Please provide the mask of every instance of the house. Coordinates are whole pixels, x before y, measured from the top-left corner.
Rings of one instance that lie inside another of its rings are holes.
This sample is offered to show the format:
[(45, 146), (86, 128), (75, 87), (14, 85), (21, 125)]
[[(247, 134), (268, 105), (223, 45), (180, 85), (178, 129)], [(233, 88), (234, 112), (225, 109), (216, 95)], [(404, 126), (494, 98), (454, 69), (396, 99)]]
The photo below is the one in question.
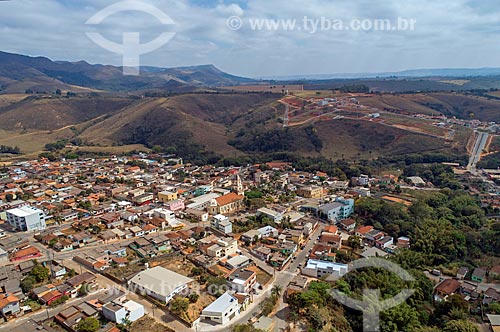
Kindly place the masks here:
[(261, 234), (261, 238), (269, 238), (267, 237), (277, 238), (279, 234), (279, 231), (275, 228), (271, 226), (264, 226), (266, 227), (259, 228), (257, 231)]
[(280, 213), (274, 210), (264, 207), (258, 209), (256, 215), (259, 216), (263, 216), (269, 219), (275, 223), (279, 223), (282, 221), (283, 217), (284, 216)]
[(488, 288), (484, 294), (483, 304), (488, 304), (493, 302), (497, 302), (500, 303), (500, 292), (497, 290), (492, 288)]
[(456, 277), (459, 280), (464, 280), (466, 276), (469, 271), (470, 270), (466, 267), (460, 267), (457, 272)]
[(21, 249), (13, 253), (10, 259), (12, 261), (16, 261), (28, 259), (31, 259), (39, 257), (42, 255), (40, 251), (37, 248), (30, 246), (29, 247)]
[(480, 268), (476, 268), (472, 273), (471, 280), (476, 282), (481, 283), (485, 281), (486, 275), (486, 271)]
[(145, 315), (145, 311), (144, 306), (136, 302), (130, 300), (123, 303), (122, 302), (114, 301), (107, 304), (102, 307), (102, 313), (105, 318), (110, 321), (115, 323), (120, 324), (126, 321), (134, 322), (141, 318)]
[(317, 243), (311, 250), (311, 254), (310, 252), (309, 258), (316, 260), (330, 261), (334, 261), (335, 258), (335, 254), (331, 251), (334, 247), (325, 243)]
[(227, 278), (228, 283), (232, 290), (241, 293), (250, 293), (254, 287), (257, 281), (257, 276), (255, 272), (247, 269), (235, 269)]
[(325, 261), (309, 259), (306, 265), (302, 270), (302, 274), (312, 277), (317, 278), (321, 278), (325, 276), (331, 276), (335, 278), (340, 278), (348, 272), (348, 265)]
[(397, 247), (400, 249), (406, 249), (410, 248), (411, 241), (410, 240), (408, 237), (402, 237), (404, 236), (397, 238)]
[(260, 259), (260, 260), (267, 261), (269, 260), (272, 254), (272, 250), (268, 247), (264, 246), (257, 246), (259, 247), (255, 248), (251, 251), (253, 255)]
[(209, 305), (203, 309), (201, 315), (200, 320), (208, 321), (224, 325), (231, 321), (234, 317), (240, 313), (240, 305), (236, 297), (226, 292)]
[(365, 238), (367, 233), (373, 230), (373, 226), (361, 226), (357, 228), (355, 232), (355, 235), (358, 236), (363, 239)]
[(175, 212), (184, 210), (185, 206), (185, 205), (183, 200), (178, 199), (169, 202), (165, 204), (166, 208), (171, 211)]
[(207, 222), (209, 218), (209, 213), (202, 210), (192, 209), (187, 209), (184, 211), (186, 214), (186, 215), (196, 221), (203, 222)]
[(56, 290), (52, 290), (46, 293), (38, 299), (42, 302), (42, 303), (46, 305), (50, 305), (55, 301), (63, 296), (63, 292), (62, 294), (59, 290), (55, 289)]
[(384, 237), (386, 235), (383, 232), (376, 229), (372, 229), (372, 230), (366, 233), (365, 238), (368, 241), (374, 243), (378, 240)]
[(139, 273), (129, 281), (129, 285), (134, 292), (144, 293), (164, 303), (168, 303), (174, 296), (186, 290), (193, 279), (184, 276), (177, 273), (161, 267), (156, 267), (151, 269), (146, 270)]
[(375, 241), (375, 246), (381, 249), (387, 249), (393, 245), (394, 244), (394, 240), (393, 237), (389, 236), (384, 236), (384, 237), (380, 239)]
[(21, 312), (20, 303), (20, 299), (15, 296), (14, 295), (9, 293), (5, 293), (0, 295), (0, 311), (2, 316), (6, 319)]
[(95, 275), (89, 272), (85, 272), (81, 274), (71, 278), (66, 281), (66, 285), (67, 283), (72, 289), (71, 293), (71, 297), (76, 297), (77, 293), (78, 295), (78, 290), (85, 284), (89, 286), (89, 287), (93, 287), (95, 285), (96, 277)]
[(54, 318), (57, 323), (69, 331), (75, 331), (77, 326), (80, 321), (90, 317), (98, 317), (98, 311), (93, 308), (87, 303), (83, 303), (76, 306), (72, 306), (65, 309), (58, 313)]
[(250, 230), (241, 235), (240, 240), (247, 243), (252, 243), (257, 241), (255, 240), (258, 240), (262, 238), (262, 233), (257, 230)]
[(454, 294), (459, 290), (461, 285), (460, 282), (454, 279), (445, 279), (434, 288), (434, 300), (439, 302), (444, 301), (446, 301), (449, 296)]
[(224, 234), (231, 234), (232, 232), (232, 224), (229, 219), (229, 218), (223, 215), (219, 214), (218, 214), (214, 216), (213, 215), (211, 222), (211, 227), (223, 233)]
[(132, 233), (134, 237), (141, 237), (145, 235), (145, 231), (141, 228), (137, 226), (132, 226), (134, 227), (130, 227), (129, 229)]
[(293, 278), (290, 282), (286, 288), (284, 292), (284, 296), (285, 300), (289, 299), (291, 295), (295, 294), (296, 293), (301, 293), (307, 286), (309, 282), (309, 279), (305, 277), (298, 275)]
[(349, 233), (353, 232), (355, 230), (356, 222), (354, 219), (348, 218), (350, 219), (345, 219), (340, 221), (340, 227)]
[(325, 244), (329, 245), (336, 250), (340, 250), (342, 246), (342, 237), (338, 235), (323, 232), (320, 238), (319, 242)]
[(251, 264), (252, 263), (251, 259), (243, 255), (239, 255), (232, 257), (225, 262), (226, 267), (227, 267), (232, 270), (235, 269), (240, 269)]
[(218, 214), (230, 214), (236, 212), (244, 207), (244, 195), (239, 195), (235, 193), (231, 193), (212, 199), (208, 208), (208, 212), (213, 215)]
[(492, 278), (495, 278), (500, 280), (500, 265), (495, 265), (497, 266), (492, 267), (489, 272), (489, 276)]

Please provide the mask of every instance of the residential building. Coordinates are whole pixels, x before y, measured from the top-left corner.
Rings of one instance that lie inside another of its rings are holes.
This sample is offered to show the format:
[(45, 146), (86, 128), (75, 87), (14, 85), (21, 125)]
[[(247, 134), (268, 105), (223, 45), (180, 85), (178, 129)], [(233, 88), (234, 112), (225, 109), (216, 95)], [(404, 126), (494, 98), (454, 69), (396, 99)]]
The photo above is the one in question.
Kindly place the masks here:
[(213, 216), (211, 222), (211, 227), (225, 234), (231, 234), (232, 232), (232, 224), (229, 219), (229, 218), (223, 215), (219, 214)]
[(319, 207), (319, 215), (321, 218), (335, 223), (348, 218), (354, 211), (354, 199), (345, 199), (339, 197), (333, 202)]
[(306, 265), (302, 270), (302, 274), (312, 277), (317, 278), (321, 278), (325, 276), (332, 276), (335, 278), (339, 278), (348, 273), (348, 265), (325, 261), (309, 259)]
[(123, 303), (117, 301), (111, 302), (107, 304), (102, 307), (102, 314), (106, 319), (115, 323), (120, 324), (126, 321), (134, 322), (141, 318), (145, 315), (145, 311), (144, 306), (136, 302), (130, 300)]
[(214, 244), (207, 248), (207, 254), (211, 257), (216, 257), (221, 258), (227, 256), (233, 255), (237, 252), (238, 248), (237, 240), (236, 240), (232, 238), (224, 238), (226, 239), (221, 239), (217, 240)]
[(236, 269), (229, 275), (227, 279), (230, 287), (233, 290), (240, 293), (251, 293), (257, 281), (255, 272), (247, 269)]
[(449, 296), (454, 294), (459, 290), (461, 285), (460, 282), (454, 279), (445, 279), (434, 288), (434, 300), (439, 302), (442, 301), (446, 301)]
[(4, 294), (0, 294), (0, 311), (3, 318), (7, 319), (11, 316), (20, 313), (21, 309), (20, 306), (20, 302), (19, 298), (18, 298), (12, 294), (8, 293)]
[(323, 195), (323, 188), (318, 186), (304, 186), (306, 187), (301, 187), (297, 189), (297, 195), (306, 198), (321, 198)]
[(164, 303), (168, 303), (174, 296), (186, 290), (193, 279), (184, 276), (177, 273), (161, 267), (156, 267), (151, 269), (146, 270), (139, 273), (129, 281), (129, 285), (135, 292), (144, 293)]
[(472, 273), (471, 280), (476, 282), (481, 283), (485, 281), (486, 276), (486, 272), (485, 270), (480, 268), (476, 268)]
[(23, 206), (17, 208), (11, 209), (6, 211), (6, 215), (8, 223), (17, 230), (22, 232), (29, 231), (37, 231), (46, 229), (46, 218), (45, 213), (41, 210), (37, 208), (29, 206)]
[(257, 216), (263, 216), (267, 218), (268, 218), (275, 223), (280, 223), (283, 219), (283, 214), (274, 210), (264, 207), (257, 210)]
[(203, 320), (213, 322), (224, 325), (231, 321), (235, 316), (239, 314), (240, 310), (240, 306), (237, 298), (227, 292), (226, 292), (205, 308), (203, 310), (200, 319)]
[(173, 201), (178, 199), (178, 195), (177, 192), (167, 191), (163, 191), (158, 193), (158, 200), (163, 203), (165, 203)]

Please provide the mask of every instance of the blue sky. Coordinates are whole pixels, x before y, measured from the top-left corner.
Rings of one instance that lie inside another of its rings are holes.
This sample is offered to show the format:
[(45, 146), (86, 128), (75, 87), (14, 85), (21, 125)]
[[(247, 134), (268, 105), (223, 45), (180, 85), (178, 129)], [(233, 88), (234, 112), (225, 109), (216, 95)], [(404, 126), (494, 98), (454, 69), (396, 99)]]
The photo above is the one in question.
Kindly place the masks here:
[[(162, 32), (168, 31), (177, 33), (172, 40), (152, 53), (142, 56), (140, 64), (166, 67), (212, 64), (228, 72), (249, 77), (395, 71), (421, 68), (500, 67), (500, 2), (496, 0), (307, 0), (138, 0), (154, 5), (173, 19), (176, 24), (166, 27), (146, 13), (126, 12), (113, 15), (98, 26), (89, 26), (84, 23), (102, 9), (120, 1), (110, 0), (13, 0), (0, 3), (0, 50), (30, 55), (43, 55), (52, 59), (121, 65), (121, 56), (100, 48), (86, 36), (86, 32), (98, 32), (108, 39), (119, 42), (124, 32), (140, 32), (143, 43), (152, 40)], [(399, 17), (416, 20), (415, 31), (319, 31), (313, 34), (308, 31), (255, 31), (249, 28), (249, 19), (295, 19), (301, 23), (304, 16), (316, 19), (323, 17), (333, 20), (370, 19), (388, 19), (394, 21)], [(242, 17), (243, 27), (235, 32), (227, 28), (227, 19), (232, 16)]]

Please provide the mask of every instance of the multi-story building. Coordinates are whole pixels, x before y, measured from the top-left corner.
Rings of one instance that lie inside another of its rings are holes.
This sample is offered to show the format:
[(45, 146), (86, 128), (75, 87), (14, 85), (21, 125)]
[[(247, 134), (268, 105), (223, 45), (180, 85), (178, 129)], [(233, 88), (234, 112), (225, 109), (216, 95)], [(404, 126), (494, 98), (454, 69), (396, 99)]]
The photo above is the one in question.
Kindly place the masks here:
[(166, 203), (172, 201), (177, 200), (178, 196), (177, 192), (165, 191), (163, 191), (158, 193), (158, 200), (163, 203)]
[(340, 197), (335, 200), (337, 201), (324, 205), (319, 208), (319, 216), (322, 218), (332, 222), (337, 222), (345, 219), (349, 217), (354, 211), (354, 199), (345, 199)]
[(314, 186), (307, 186), (305, 187), (300, 187), (297, 191), (297, 195), (302, 197), (309, 198), (321, 198), (323, 194), (323, 189), (322, 187)]
[(251, 293), (251, 292), (257, 281), (255, 272), (247, 269), (237, 269), (230, 274), (227, 279), (230, 287), (235, 291), (241, 293)]
[(6, 215), (8, 223), (17, 230), (22, 231), (37, 231), (42, 230), (46, 228), (46, 218), (45, 213), (41, 210), (37, 208), (29, 206), (24, 206), (22, 207), (16, 208), (6, 211)]
[(232, 238), (227, 238), (225, 239), (221, 239), (211, 246), (207, 248), (207, 254), (211, 257), (223, 257), (235, 254), (237, 252), (238, 248), (237, 240), (236, 240)]
[(225, 234), (229, 234), (232, 233), (232, 224), (229, 219), (229, 218), (223, 215), (218, 214), (218, 215), (213, 216), (211, 222), (211, 227)]

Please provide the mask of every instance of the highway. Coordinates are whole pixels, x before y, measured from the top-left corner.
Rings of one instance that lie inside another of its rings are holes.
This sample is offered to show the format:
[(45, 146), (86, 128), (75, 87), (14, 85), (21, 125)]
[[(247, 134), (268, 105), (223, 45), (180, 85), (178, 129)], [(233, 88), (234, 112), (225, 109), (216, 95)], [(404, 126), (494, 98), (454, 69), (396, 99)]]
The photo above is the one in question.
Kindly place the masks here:
[(476, 167), (481, 157), (482, 152), (484, 149), (486, 145), (489, 136), (488, 133), (482, 132), (478, 132), (477, 131), (478, 135), (474, 144), (473, 150), (472, 150), (468, 165), (467, 166), (467, 170), (474, 174), (476, 174)]

